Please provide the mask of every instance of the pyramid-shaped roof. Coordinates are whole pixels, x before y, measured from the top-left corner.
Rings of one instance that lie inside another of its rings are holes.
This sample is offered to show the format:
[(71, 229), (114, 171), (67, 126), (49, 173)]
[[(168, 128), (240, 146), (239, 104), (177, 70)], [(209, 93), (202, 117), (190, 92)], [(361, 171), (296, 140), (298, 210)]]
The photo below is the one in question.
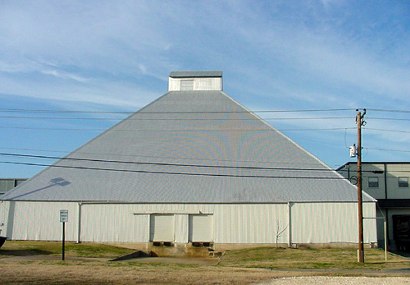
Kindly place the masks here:
[[(239, 104), (221, 90), (200, 90), (198, 91), (171, 91), (156, 100), (46, 169), (34, 177), (3, 196), (2, 200), (47, 201), (115, 202), (124, 203), (277, 203), (307, 201), (357, 201), (356, 188), (336, 172), (332, 170), (288, 138)], [(366, 196), (367, 201), (372, 199)]]

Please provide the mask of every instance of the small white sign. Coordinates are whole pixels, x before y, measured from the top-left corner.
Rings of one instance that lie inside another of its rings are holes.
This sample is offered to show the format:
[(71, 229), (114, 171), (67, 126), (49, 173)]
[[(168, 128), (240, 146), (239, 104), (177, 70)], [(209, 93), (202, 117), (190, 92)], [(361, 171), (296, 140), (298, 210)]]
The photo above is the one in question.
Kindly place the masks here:
[(60, 222), (68, 222), (68, 210), (60, 210)]

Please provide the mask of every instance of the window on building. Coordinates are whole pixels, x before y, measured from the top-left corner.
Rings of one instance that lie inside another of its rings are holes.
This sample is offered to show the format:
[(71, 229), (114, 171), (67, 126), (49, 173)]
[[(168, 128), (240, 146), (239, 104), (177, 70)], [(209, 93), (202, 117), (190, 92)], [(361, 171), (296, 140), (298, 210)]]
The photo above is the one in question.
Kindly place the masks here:
[(408, 188), (409, 186), (408, 181), (408, 177), (398, 177), (398, 185), (399, 187), (403, 187), (404, 189), (404, 187)]
[(378, 188), (379, 186), (379, 178), (377, 177), (368, 177), (368, 187), (371, 188)]

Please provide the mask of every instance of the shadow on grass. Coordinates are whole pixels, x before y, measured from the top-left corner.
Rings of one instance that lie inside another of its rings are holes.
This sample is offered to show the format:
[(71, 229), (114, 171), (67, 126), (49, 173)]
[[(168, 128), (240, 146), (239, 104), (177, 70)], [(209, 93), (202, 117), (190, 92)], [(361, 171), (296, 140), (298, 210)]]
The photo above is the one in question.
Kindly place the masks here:
[(138, 258), (155, 257), (156, 257), (156, 255), (152, 253), (148, 253), (141, 251), (136, 251), (136, 252), (129, 254), (118, 257), (114, 259), (109, 260), (112, 261), (121, 261), (133, 259)]
[(410, 258), (410, 252), (408, 251), (393, 251), (391, 252), (395, 254), (406, 258)]
[(4, 249), (0, 250), (0, 257), (1, 255), (10, 256), (26, 256), (45, 255), (49, 255), (53, 254), (52, 252), (43, 250), (35, 249), (21, 249), (11, 250)]

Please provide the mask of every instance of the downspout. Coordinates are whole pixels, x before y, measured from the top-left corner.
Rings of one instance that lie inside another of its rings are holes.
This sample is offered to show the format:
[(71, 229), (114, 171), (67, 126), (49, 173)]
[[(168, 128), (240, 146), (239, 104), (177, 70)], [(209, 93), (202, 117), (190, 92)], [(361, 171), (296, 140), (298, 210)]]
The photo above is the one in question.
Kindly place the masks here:
[(76, 243), (81, 243), (81, 210), (82, 202), (78, 202), (77, 213), (78, 220), (77, 225), (78, 225), (77, 232), (77, 239)]
[(288, 247), (292, 247), (292, 219), (291, 212), (292, 202), (288, 202)]

